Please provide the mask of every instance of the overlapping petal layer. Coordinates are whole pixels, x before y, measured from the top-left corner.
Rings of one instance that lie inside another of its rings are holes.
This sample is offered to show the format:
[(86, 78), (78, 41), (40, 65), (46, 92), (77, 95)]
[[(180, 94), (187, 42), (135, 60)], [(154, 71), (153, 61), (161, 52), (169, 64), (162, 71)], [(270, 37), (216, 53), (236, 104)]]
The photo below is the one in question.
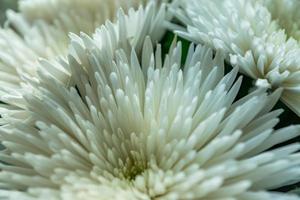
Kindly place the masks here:
[(298, 11), (300, 7), (299, 1), (293, 0), (277, 0), (273, 1), (263, 0), (226, 0), (222, 1), (214, 0), (210, 1), (204, 0), (190, 0), (188, 1), (181, 1), (181, 8), (177, 13), (178, 18), (182, 20), (187, 27), (187, 30), (178, 30), (181, 28), (174, 27), (180, 35), (194, 42), (207, 44), (216, 49), (221, 50), (227, 54), (227, 59), (233, 66), (238, 65), (243, 73), (257, 80), (257, 85), (261, 87), (268, 87), (273, 89), (280, 88), (284, 89), (281, 99), (296, 113), (300, 116), (300, 92), (299, 88), (300, 84), (300, 65), (299, 26), (300, 20)]

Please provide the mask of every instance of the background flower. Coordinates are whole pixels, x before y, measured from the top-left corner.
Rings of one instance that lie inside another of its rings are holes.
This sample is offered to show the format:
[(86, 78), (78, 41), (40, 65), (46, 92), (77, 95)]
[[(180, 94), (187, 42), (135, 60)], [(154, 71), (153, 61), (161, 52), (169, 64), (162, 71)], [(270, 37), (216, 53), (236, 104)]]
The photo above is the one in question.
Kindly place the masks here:
[[(92, 34), (98, 26), (102, 25), (106, 20), (115, 18), (117, 10), (122, 6), (126, 10), (131, 6), (137, 6), (142, 2), (124, 1), (127, 3), (121, 3), (117, 0), (113, 1), (92, 0), (86, 1), (71, 1), (67, 0), (61, 1), (55, 1), (36, 0), (32, 1), (20, 1), (20, 12), (8, 11), (8, 20), (6, 23), (7, 28), (1, 30), (1, 47), (6, 50), (1, 53), (1, 71), (3, 75), (1, 77), (4, 87), (11, 86), (19, 87), (23, 74), (27, 74), (31, 76), (36, 76), (38, 58), (54, 59), (58, 56), (64, 56), (67, 52), (69, 40), (68, 36), (69, 32), (78, 33), (82, 31), (88, 34)], [(55, 76), (61, 75), (65, 73), (63, 70), (55, 74)]]
[(188, 1), (181, 1), (182, 10), (175, 13), (187, 26), (187, 30), (183, 30), (177, 31), (180, 35), (194, 42), (208, 44), (216, 49), (221, 50), (227, 54), (227, 59), (233, 66), (238, 65), (241, 72), (256, 80), (257, 86), (271, 88), (271, 89), (284, 88), (282, 98), (283, 102), (299, 115), (300, 111), (299, 80), (299, 71), (300, 63), (299, 59), (300, 51), (298, 40), (299, 36), (299, 22), (297, 11), (300, 6), (299, 1), (275, 1), (253, 0), (248, 1), (244, 0), (229, 0), (221, 1), (192, 0)]
[[(70, 73), (65, 56), (68, 49), (67, 44), (67, 38), (69, 34), (60, 31), (62, 30), (58, 28), (54, 35), (51, 35), (59, 45), (63, 44), (64, 48), (53, 48), (59, 51), (55, 53), (50, 52), (51, 56), (43, 55), (38, 55), (23, 42), (27, 42), (19, 37), (16, 33), (11, 30), (3, 30), (3, 38), (6, 51), (2, 53), (3, 58), (2, 73), (0, 89), (0, 99), (7, 104), (0, 104), (0, 114), (7, 117), (1, 119), (1, 123), (5, 125), (8, 121), (25, 120), (32, 120), (26, 113), (25, 108), (26, 106), (22, 95), (30, 93), (32, 89), (30, 85), (43, 80), (39, 77), (39, 73), (43, 73), (65, 84), (72, 84), (69, 79)], [(105, 27), (100, 28), (97, 35), (98, 47), (102, 49), (109, 48), (112, 55), (116, 48), (122, 48), (130, 53), (132, 47), (136, 48), (137, 52), (140, 51), (144, 39), (147, 35), (151, 35), (152, 41), (157, 43), (166, 31), (163, 25), (164, 20), (168, 18), (165, 13), (165, 6), (163, 5), (158, 8), (157, 4), (152, 1), (145, 9), (141, 7), (136, 13), (132, 7), (126, 17), (124, 11), (120, 11), (115, 25), (108, 21)], [(37, 45), (47, 52), (47, 47), (38, 37), (35, 37)], [(60, 42), (61, 37), (56, 35), (57, 33), (66, 39), (65, 43)], [(28, 43), (36, 47), (32, 41), (28, 41)], [(33, 29), (36, 30), (38, 26), (34, 24)], [(14, 74), (13, 70), (17, 70), (18, 74)], [(88, 37), (88, 33), (81, 34)], [(34, 33), (28, 38), (31, 40)], [(15, 18), (21, 18), (20, 14)], [(51, 34), (48, 30), (45, 33)], [(17, 59), (19, 55), (21, 60)], [(49, 59), (46, 62), (45, 58)]]

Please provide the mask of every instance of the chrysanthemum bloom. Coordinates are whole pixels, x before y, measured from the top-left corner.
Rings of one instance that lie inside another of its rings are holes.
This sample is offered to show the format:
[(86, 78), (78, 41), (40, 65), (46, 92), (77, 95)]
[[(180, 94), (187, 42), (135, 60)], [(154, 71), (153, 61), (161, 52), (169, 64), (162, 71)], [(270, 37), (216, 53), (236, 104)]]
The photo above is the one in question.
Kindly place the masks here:
[(300, 199), (295, 196), (266, 191), (299, 181), (300, 169), (300, 154), (296, 153), (300, 148), (298, 143), (268, 150), (275, 145), (281, 143), (299, 135), (300, 127), (294, 126), (274, 131), (280, 110), (269, 112), (280, 95), (280, 90), (269, 96), (262, 91), (256, 91), (241, 99), (234, 102), (241, 83), (241, 77), (236, 81), (237, 67), (224, 77), (222, 56), (218, 52), (214, 57), (211, 49), (200, 46), (191, 46), (183, 70), (181, 70), (181, 45), (172, 45), (169, 55), (161, 55), (161, 47), (158, 45), (154, 54), (151, 39), (146, 40), (141, 54), (137, 54), (134, 49), (129, 54), (126, 49), (128, 40), (119, 38), (124, 48), (117, 49), (113, 54), (110, 46), (114, 46), (115, 34), (108, 29), (107, 33), (106, 48), (102, 49), (98, 39), (105, 29), (105, 26), (95, 34), (93, 39), (85, 35), (78, 37), (73, 36), (68, 61), (71, 74), (70, 84), (74, 86), (69, 87), (47, 74), (40, 73), (41, 82), (33, 85), (34, 94), (25, 96), (27, 103), (27, 111), (31, 113), (35, 123), (17, 122), (1, 127), (0, 139), (6, 148), (1, 154), (0, 158), (5, 163), (1, 165), (0, 185), (8, 190), (0, 190), (3, 199), (62, 199), (67, 200), (122, 199), (168, 199), (172, 200), (181, 199), (238, 199), (247, 200)]
[(147, 2), (153, 0), (125, 0), (127, 1), (119, 0), (84, 0), (86, 1), (78, 0), (24, 0), (19, 3), (19, 13), (9, 12), (8, 16), (11, 23), (26, 34), (26, 30), (23, 29), (24, 26), (35, 26), (39, 21), (45, 23), (54, 25), (67, 33), (70, 32), (76, 33), (83, 32), (90, 34), (94, 32), (96, 28), (105, 23), (107, 19), (114, 20), (117, 12), (121, 7), (126, 11), (132, 8), (137, 8), (141, 5), (146, 4)]
[(221, 50), (227, 54), (227, 59), (233, 66), (239, 65), (241, 72), (255, 79), (258, 86), (272, 88), (272, 89), (283, 88), (282, 101), (300, 116), (300, 48), (299, 44), (300, 34), (300, 17), (299, 12), (300, 6), (300, 2), (296, 0), (226, 0), (222, 1), (216, 0), (189, 0), (187, 1), (181, 1), (182, 9), (176, 12), (178, 17), (187, 26), (187, 30), (180, 30), (181, 28), (176, 27), (180, 35), (196, 43), (204, 43), (216, 49)]
[(8, 19), (6, 27), (0, 31), (1, 36), (0, 41), (0, 46), (3, 50), (1, 53), (1, 81), (5, 83), (4, 89), (8, 85), (12, 87), (19, 87), (23, 74), (25, 73), (31, 76), (35, 76), (37, 69), (37, 62), (38, 58), (54, 59), (58, 56), (62, 56), (67, 54), (69, 40), (68, 36), (69, 32), (77, 33), (84, 32), (88, 34), (92, 34), (98, 26), (104, 24), (106, 20), (115, 18), (118, 9), (122, 7), (127, 11), (131, 5), (137, 7), (141, 1), (126, 1), (112, 0), (108, 1), (102, 0), (90, 0), (86, 1), (76, 0), (37, 0), (31, 1), (20, 1), (20, 12), (8, 11), (7, 15)]
[[(17, 34), (10, 30), (2, 30), (2, 40), (5, 50), (1, 53), (3, 63), (0, 63), (0, 99), (10, 105), (0, 105), (0, 114), (6, 118), (0, 123), (5, 123), (9, 120), (24, 120), (24, 112), (25, 104), (22, 94), (31, 92), (31, 85), (26, 83), (34, 81), (39, 82), (38, 71), (41, 71), (66, 84), (69, 84), (69, 76), (70, 72), (68, 67), (64, 58), (67, 53), (67, 47), (66, 42), (67, 34), (59, 29), (51, 29), (48, 27), (45, 31), (48, 45), (40, 38), (38, 25), (32, 27), (34, 31), (30, 38), (21, 39)], [(117, 19), (115, 23), (107, 22), (105, 26), (98, 30), (99, 34), (96, 34), (96, 39), (98, 43), (98, 48), (103, 49), (109, 48), (112, 53), (118, 48), (122, 47), (129, 54), (133, 46), (139, 53), (146, 35), (150, 35), (154, 43), (158, 42), (166, 31), (162, 23), (169, 18), (165, 14), (165, 4), (158, 7), (156, 3), (151, 2), (144, 8), (141, 7), (137, 10), (130, 8), (126, 16), (122, 10), (120, 10)], [(47, 58), (51, 61), (46, 61), (40, 58)], [(61, 58), (56, 60), (58, 54)], [(64, 42), (59, 41), (64, 37)], [(38, 35), (34, 35), (35, 31), (37, 31)], [(48, 62), (52, 62), (51, 66)], [(11, 34), (5, 35), (9, 32)], [(85, 33), (83, 36), (89, 34)]]

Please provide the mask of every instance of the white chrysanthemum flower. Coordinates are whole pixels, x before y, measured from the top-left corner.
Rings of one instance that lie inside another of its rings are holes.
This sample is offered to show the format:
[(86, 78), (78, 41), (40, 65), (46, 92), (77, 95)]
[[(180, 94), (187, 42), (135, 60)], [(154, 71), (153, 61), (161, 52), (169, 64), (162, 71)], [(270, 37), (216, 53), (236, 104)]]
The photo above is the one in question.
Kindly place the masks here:
[[(3, 75), (0, 74), (0, 80), (3, 80), (0, 85), (0, 99), (5, 102), (10, 104), (10, 106), (4, 105), (0, 105), (0, 112), (2, 116), (6, 116), (1, 123), (4, 124), (8, 121), (17, 120), (19, 119), (24, 120), (24, 110), (25, 104), (22, 94), (31, 92), (31, 87), (26, 83), (34, 81), (38, 82), (41, 81), (37, 72), (42, 73), (46, 73), (56, 79), (70, 85), (69, 78), (70, 71), (63, 57), (57, 62), (52, 60), (50, 65), (43, 58), (55, 57), (56, 53), (50, 53), (50, 57), (46, 54), (38, 55), (34, 52), (40, 52), (39, 50), (47, 45), (36, 37), (36, 45), (29, 37), (28, 44), (34, 45), (30, 48), (24, 44), (24, 40), (20, 39), (18, 35), (11, 31), (14, 38), (4, 36), (6, 41), (5, 45), (10, 47), (3, 53), (3, 57), (6, 58), (4, 65), (0, 65)], [(123, 11), (119, 11), (117, 19), (115, 23), (107, 21), (105, 26), (101, 27), (97, 32), (95, 40), (97, 40), (99, 49), (105, 49), (110, 49), (111, 55), (106, 55), (112, 57), (115, 50), (122, 47), (129, 55), (133, 46), (139, 53), (144, 40), (147, 35), (151, 36), (153, 43), (157, 42), (161, 39), (165, 32), (163, 21), (171, 18), (166, 16), (164, 3), (159, 7), (154, 3), (150, 3), (144, 8), (141, 7), (136, 11), (130, 8), (126, 16)], [(59, 52), (62, 48), (53, 48), (58, 50), (57, 54), (62, 56), (66, 54), (65, 52)], [(14, 70), (21, 71), (15, 75)], [(37, 51), (33, 51), (33, 47), (37, 47)], [(57, 42), (61, 38), (58, 35)], [(81, 35), (87, 36), (86, 32)], [(67, 48), (63, 48), (64, 50), (62, 51), (67, 51)], [(76, 44), (74, 46), (70, 48), (76, 48)], [(27, 70), (23, 70), (22, 67), (26, 68)], [(15, 55), (15, 59), (11, 58)], [(40, 56), (39, 63), (37, 61)], [(31, 65), (33, 61), (35, 64)], [(48, 52), (47, 48), (44, 49)]]
[[(66, 56), (68, 49), (69, 41), (68, 32), (78, 33), (83, 32), (88, 34), (92, 34), (98, 26), (103, 25), (107, 19), (114, 20), (118, 9), (122, 8), (127, 11), (130, 7), (138, 7), (141, 3), (147, 1), (137, 0), (128, 1), (112, 0), (93, 0), (83, 1), (79, 0), (75, 1), (67, 0), (36, 0), (32, 1), (22, 0), (19, 6), (21, 12), (8, 11), (7, 17), (8, 17), (6, 28), (0, 30), (0, 48), (5, 50), (1, 52), (0, 59), (0, 83), (1, 87), (0, 91), (1, 101), (7, 101), (3, 96), (11, 93), (16, 94), (24, 91), (27, 92), (28, 88), (24, 90), (20, 85), (24, 82), (25, 76), (35, 77), (38, 69), (38, 59), (43, 58), (56, 60), (58, 56)], [(58, 79), (64, 80), (68, 75), (68, 72), (63, 69), (48, 70)]]
[(120, 200), (149, 200), (148, 196), (140, 192), (136, 189), (131, 187), (129, 183), (123, 183), (124, 186), (117, 184), (109, 184), (105, 185), (103, 184), (99, 185), (99, 182), (88, 179), (74, 179), (72, 185), (67, 185), (63, 186), (60, 190), (50, 189), (41, 189), (43, 188), (35, 189), (30, 189), (27, 193), (15, 191), (1, 191), (0, 199), (5, 199), (38, 200), (56, 200), (60, 199), (67, 200)]
[[(6, 93), (6, 90), (12, 87), (13, 90), (20, 87), (21, 80), (24, 73), (35, 77), (37, 70), (37, 62), (39, 58), (53, 59), (59, 56), (63, 56), (67, 54), (69, 42), (68, 36), (69, 32), (78, 33), (83, 32), (89, 34), (94, 33), (95, 29), (109, 19), (113, 20), (116, 15), (116, 11), (120, 8), (127, 10), (133, 6), (137, 7), (143, 1), (138, 1), (100, 0), (76, 1), (72, 0), (36, 0), (32, 1), (24, 0), (20, 2), (20, 12), (9, 11), (7, 15), (8, 19), (7, 24), (9, 28), (1, 29), (0, 34), (1, 34), (0, 45), (1, 49), (5, 49), (1, 54), (1, 79), (3, 87), (2, 92)], [(65, 72), (63, 71), (54, 75), (56, 76), (62, 76)]]
[(26, 30), (25, 28), (29, 26), (33, 26), (37, 23), (42, 22), (54, 25), (67, 33), (70, 32), (76, 33), (83, 32), (90, 34), (94, 32), (96, 28), (105, 23), (106, 19), (114, 20), (117, 12), (121, 8), (127, 11), (131, 8), (137, 8), (139, 5), (146, 4), (149, 0), (84, 0), (86, 1), (79, 0), (22, 0), (19, 4), (19, 13), (9, 12), (8, 19), (11, 24), (17, 27), (17, 29), (25, 34)]
[(228, 56), (228, 60), (233, 65), (239, 65), (242, 72), (247, 75), (257, 80), (257, 85), (262, 87), (277, 88), (283, 88), (282, 101), (300, 116), (300, 48), (299, 44), (300, 34), (300, 23), (299, 16), (300, 2), (297, 0), (227, 0), (222, 1), (216, 0), (190, 0), (181, 2), (183, 9), (176, 12), (178, 17), (187, 25), (187, 30), (180, 30), (181, 28), (176, 27), (180, 35), (196, 43), (205, 43), (216, 49), (223, 50)]
[[(85, 200), (102, 199), (102, 189), (106, 199), (184, 199), (240, 199), (245, 200), (300, 199), (294, 196), (266, 191), (299, 181), (300, 169), (300, 154), (296, 153), (300, 148), (300, 144), (292, 144), (278, 148), (268, 149), (299, 135), (300, 127), (294, 126), (274, 131), (273, 127), (277, 124), (280, 111), (268, 112), (280, 97), (280, 90), (269, 96), (262, 91), (256, 91), (239, 100), (234, 102), (241, 83), (241, 77), (236, 81), (237, 67), (224, 77), (222, 56), (218, 53), (214, 56), (211, 49), (199, 46), (191, 46), (183, 70), (181, 70), (181, 45), (172, 45), (169, 55), (162, 58), (159, 44), (154, 54), (151, 39), (146, 40), (141, 54), (137, 54), (134, 49), (128, 54), (125, 43), (123, 49), (117, 49), (113, 55), (110, 48), (102, 49), (97, 39), (104, 27), (92, 39), (85, 35), (78, 37), (72, 36), (72, 50), (68, 57), (72, 87), (67, 86), (47, 74), (41, 73), (41, 82), (34, 86), (34, 94), (25, 96), (27, 103), (26, 109), (31, 112), (35, 120), (33, 124), (20, 121), (1, 127), (0, 139), (6, 148), (1, 154), (0, 158), (5, 164), (1, 164), (0, 185), (8, 190), (0, 191), (4, 199), (42, 199), (46, 196), (53, 199), (81, 199), (86, 193)], [(113, 39), (105, 42), (113, 46), (115, 34), (108, 30)], [(119, 193), (125, 195), (120, 198)]]

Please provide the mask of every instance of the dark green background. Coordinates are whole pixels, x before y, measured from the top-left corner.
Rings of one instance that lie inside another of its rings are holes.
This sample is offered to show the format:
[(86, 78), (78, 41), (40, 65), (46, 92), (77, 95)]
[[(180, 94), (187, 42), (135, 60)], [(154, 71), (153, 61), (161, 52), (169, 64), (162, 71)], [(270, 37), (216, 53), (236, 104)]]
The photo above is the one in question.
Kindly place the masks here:
[(5, 20), (5, 13), (7, 8), (9, 8), (16, 9), (17, 7), (17, 0), (0, 0), (0, 21), (2, 24)]

